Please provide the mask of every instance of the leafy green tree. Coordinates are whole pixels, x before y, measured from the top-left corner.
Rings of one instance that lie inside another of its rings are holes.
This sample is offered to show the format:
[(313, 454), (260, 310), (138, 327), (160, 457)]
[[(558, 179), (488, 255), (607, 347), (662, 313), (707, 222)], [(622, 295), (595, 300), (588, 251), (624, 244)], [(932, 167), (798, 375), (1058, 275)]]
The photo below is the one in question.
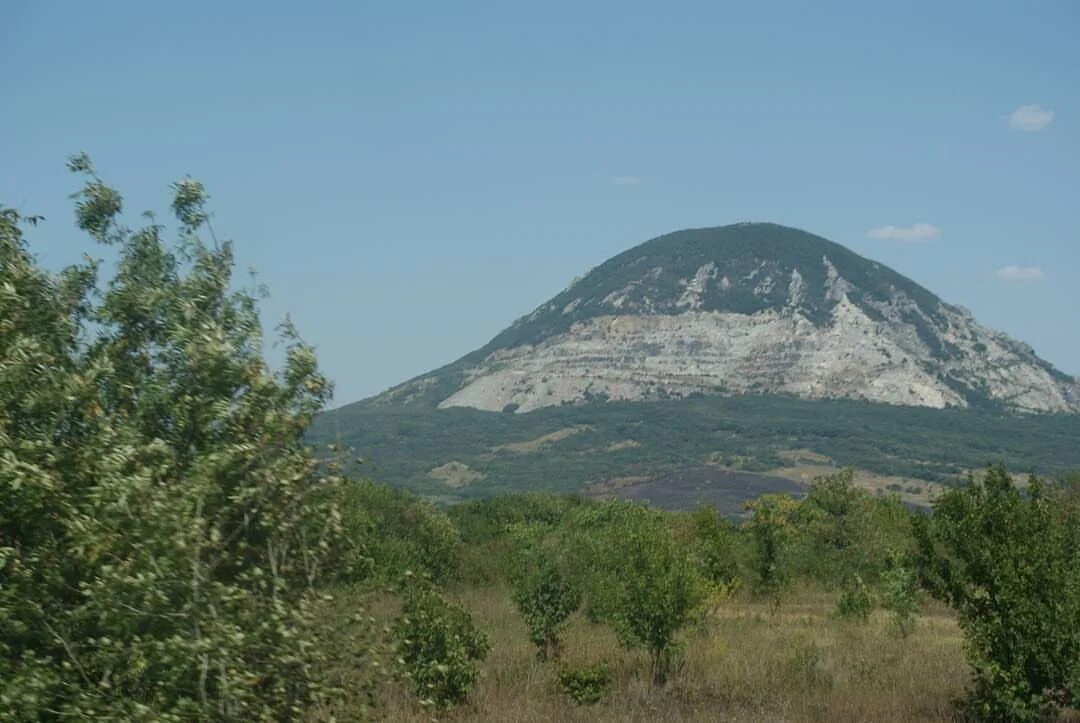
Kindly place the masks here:
[(391, 634), (399, 659), (417, 694), (424, 703), (447, 707), (461, 702), (467, 697), (479, 673), (477, 662), (485, 658), (490, 648), (487, 636), (475, 627), (469, 614), (458, 606), (448, 602), (435, 588), (425, 581), (411, 577), (406, 589), (402, 615), (393, 622)]
[(515, 563), (510, 576), (512, 599), (525, 621), (531, 642), (538, 647), (538, 659), (543, 660), (558, 660), (561, 652), (560, 632), (569, 618), (581, 605), (582, 594), (579, 587), (560, 563), (561, 558), (558, 548), (545, 540), (542, 528), (530, 527), (518, 532), (517, 552), (514, 557)]
[(843, 551), (852, 547), (859, 538), (859, 523), (858, 516), (866, 493), (854, 487), (854, 474), (850, 468), (836, 474), (819, 477), (813, 480), (808, 494), (803, 504), (803, 513), (817, 540), (826, 548), (833, 551)]
[(975, 685), (967, 705), (974, 715), (989, 720), (1036, 720), (1057, 705), (1080, 705), (1080, 515), (1033, 477), (1025, 491), (1019, 490), (1003, 466), (991, 467), (982, 483), (971, 478), (966, 486), (943, 494), (936, 502), (932, 519), (919, 521), (916, 528), (924, 580), (932, 593), (956, 608), (966, 640), (968, 659), (974, 671)]
[(714, 506), (701, 506), (686, 516), (686, 524), (681, 543), (691, 550), (699, 565), (702, 573), (709, 582), (729, 592), (738, 588), (740, 580), (738, 561), (736, 554), (736, 529), (731, 523), (723, 519)]
[(794, 520), (799, 503), (787, 495), (767, 494), (747, 503), (746, 508), (753, 513), (747, 525), (754, 544), (754, 571), (757, 577), (756, 584), (759, 592), (777, 592), (787, 583), (789, 575), (783, 564), (785, 555), (795, 533)]
[(580, 547), (586, 549), (589, 560), (580, 570), (594, 616), (610, 624), (624, 646), (642, 646), (648, 651), (654, 684), (661, 685), (667, 681), (675, 659), (677, 634), (699, 613), (708, 593), (708, 587), (698, 567), (684, 549), (676, 543), (662, 513), (633, 503), (616, 501), (585, 510), (575, 522)]
[(830, 586), (845, 587), (858, 575), (868, 584), (874, 583), (887, 567), (892, 550), (910, 551), (912, 545), (911, 514), (895, 495), (876, 497), (854, 485), (854, 473), (849, 469), (835, 474), (822, 476), (813, 480), (806, 498), (800, 502), (792, 520), (788, 560), (792, 573), (810, 578)]
[(894, 622), (901, 636), (905, 638), (912, 632), (919, 609), (919, 583), (917, 569), (905, 561), (901, 555), (892, 553), (889, 565), (881, 574), (881, 601), (884, 608), (892, 612)]
[(339, 530), (333, 491), (341, 480), (320, 474), (302, 438), (330, 393), (330, 385), (317, 369), (315, 356), (287, 322), (281, 330), (288, 347), (283, 370), (274, 374), (264, 361), (256, 295), (232, 290), (232, 246), (212, 239), (202, 184), (186, 179), (174, 185), (173, 211), (179, 223), (179, 243), (167, 245), (164, 226), (154, 221), (134, 231), (121, 224), (122, 197), (99, 178), (85, 154), (68, 164), (86, 180), (76, 199), (77, 226), (116, 252), (115, 274), (100, 284), (102, 262), (90, 259), (54, 275), (39, 268), (24, 241), (24, 219), (10, 209), (0, 210), (0, 556), (0, 718), (42, 719), (287, 719), (327, 693), (311, 672), (319, 656), (312, 625), (314, 590)]

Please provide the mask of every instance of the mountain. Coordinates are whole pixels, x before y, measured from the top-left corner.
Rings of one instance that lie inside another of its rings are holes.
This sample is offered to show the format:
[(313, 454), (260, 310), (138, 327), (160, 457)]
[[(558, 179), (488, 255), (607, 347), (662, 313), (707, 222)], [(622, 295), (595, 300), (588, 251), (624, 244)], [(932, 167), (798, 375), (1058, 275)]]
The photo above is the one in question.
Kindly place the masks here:
[(766, 223), (742, 223), (722, 227), (679, 231), (655, 238), (608, 260), (496, 336), (486, 346), (445, 367), (416, 378), (359, 404), (366, 409), (457, 407), (523, 413), (543, 408), (599, 401), (647, 401), (707, 395), (777, 394), (808, 399), (848, 399), (930, 408), (998, 406), (1025, 412), (1080, 413), (1080, 379), (1068, 376), (1037, 356), (1030, 346), (981, 325), (962, 307), (951, 305), (904, 276), (831, 241), (797, 229)]

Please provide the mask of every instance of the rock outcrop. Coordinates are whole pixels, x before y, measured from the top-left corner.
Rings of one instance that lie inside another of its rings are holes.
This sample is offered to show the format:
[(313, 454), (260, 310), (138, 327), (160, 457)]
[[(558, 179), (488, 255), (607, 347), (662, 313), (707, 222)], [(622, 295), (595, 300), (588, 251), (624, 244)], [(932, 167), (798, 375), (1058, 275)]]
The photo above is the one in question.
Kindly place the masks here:
[(965, 309), (948, 304), (905, 277), (828, 240), (801, 231), (771, 224), (739, 224), (719, 228), (682, 231), (654, 239), (607, 261), (493, 339), (488, 345), (445, 368), (405, 383), (367, 402), (374, 405), (418, 403), (521, 413), (543, 407), (600, 400), (643, 400), (703, 394), (779, 393), (809, 398), (854, 398), (883, 403), (935, 407), (996, 403), (1027, 412), (1080, 413), (1080, 383), (1038, 357), (1030, 347), (978, 324)]

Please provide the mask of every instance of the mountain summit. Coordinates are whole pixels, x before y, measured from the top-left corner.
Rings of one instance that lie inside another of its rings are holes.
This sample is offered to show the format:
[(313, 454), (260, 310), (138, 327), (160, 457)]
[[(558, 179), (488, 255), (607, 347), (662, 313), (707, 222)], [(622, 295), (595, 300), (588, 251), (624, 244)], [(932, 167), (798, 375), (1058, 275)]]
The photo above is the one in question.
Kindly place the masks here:
[(1080, 412), (1080, 382), (1039, 358), (1029, 346), (978, 324), (964, 308), (950, 305), (911, 280), (836, 243), (800, 230), (768, 223), (741, 223), (722, 227), (679, 231), (652, 239), (606, 261), (492, 339), (486, 346), (443, 368), (404, 383), (364, 403), (374, 407), (416, 404), (523, 412), (549, 406), (601, 400), (644, 400), (704, 394), (775, 393), (810, 398), (851, 398), (894, 404), (941, 408), (995, 402), (1028, 412)]

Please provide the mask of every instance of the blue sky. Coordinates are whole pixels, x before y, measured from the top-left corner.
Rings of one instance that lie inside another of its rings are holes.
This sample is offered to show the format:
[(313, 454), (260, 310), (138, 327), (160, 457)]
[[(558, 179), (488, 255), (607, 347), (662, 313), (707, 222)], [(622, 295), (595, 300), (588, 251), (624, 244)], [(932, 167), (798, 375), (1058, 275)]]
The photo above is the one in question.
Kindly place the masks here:
[(564, 287), (573, 277), (632, 245), (670, 230), (763, 219), (805, 228), (893, 266), (953, 303), (965, 304), (984, 323), (1019, 337), (1068, 373), (1080, 374), (1080, 42), (1080, 3), (1062, 2), (506, 3), (41, 2), (6, 0), (0, 32), (0, 92), (5, 101), (0, 138), (0, 203), (48, 217), (30, 237), (44, 263), (58, 267), (89, 246), (72, 227), (68, 196), (77, 183), (62, 167), (69, 152), (88, 150), (102, 175), (124, 192), (129, 212), (166, 208), (168, 183), (190, 173), (208, 185), (218, 233), (236, 240), (241, 268), (254, 267), (273, 293), (264, 310), (268, 325), (290, 313), (338, 386), (337, 404), (353, 401), (461, 356)]

